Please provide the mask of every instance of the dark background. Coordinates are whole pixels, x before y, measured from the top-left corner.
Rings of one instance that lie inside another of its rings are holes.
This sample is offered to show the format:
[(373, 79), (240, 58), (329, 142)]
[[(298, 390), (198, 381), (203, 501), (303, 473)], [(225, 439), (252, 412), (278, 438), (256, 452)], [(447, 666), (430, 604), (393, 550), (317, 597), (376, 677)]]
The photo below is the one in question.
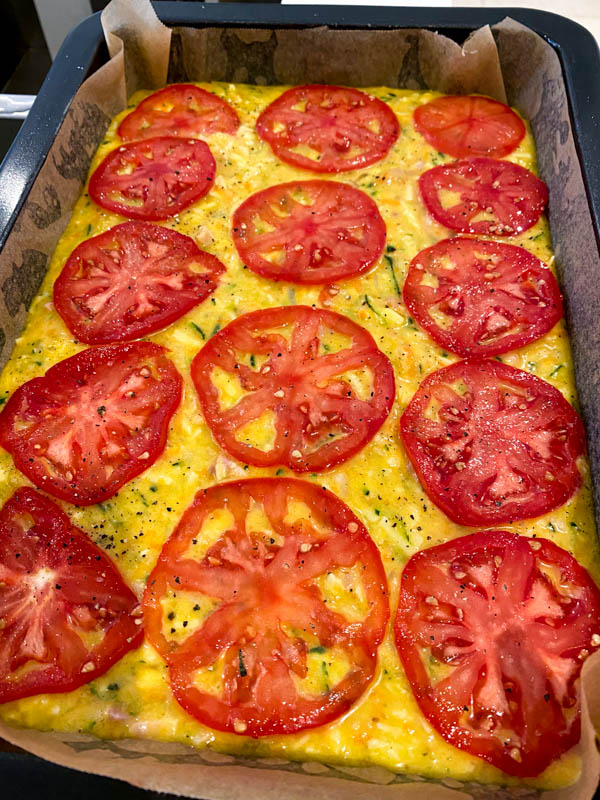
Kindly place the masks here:
[[(14, 94), (37, 94), (51, 63), (50, 57), (32, 0), (0, 0), (0, 92)], [(4, 157), (21, 124), (21, 120), (12, 120), (0, 119), (0, 160)]]

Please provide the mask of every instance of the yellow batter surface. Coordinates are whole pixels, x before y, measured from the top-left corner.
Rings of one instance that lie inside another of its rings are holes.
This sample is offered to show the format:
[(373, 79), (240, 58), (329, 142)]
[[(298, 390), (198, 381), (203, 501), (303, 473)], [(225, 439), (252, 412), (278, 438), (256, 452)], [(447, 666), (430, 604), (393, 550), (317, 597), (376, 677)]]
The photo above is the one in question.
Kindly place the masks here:
[[(261, 308), (291, 304), (317, 304), (321, 288), (271, 282), (244, 268), (230, 238), (231, 212), (248, 196), (271, 185), (315, 175), (281, 163), (254, 130), (258, 114), (282, 92), (282, 88), (223, 84), (198, 84), (230, 102), (243, 121), (235, 136), (219, 133), (206, 137), (218, 164), (214, 189), (194, 206), (163, 224), (191, 237), (225, 264), (227, 271), (213, 296), (170, 327), (148, 338), (167, 347), (185, 383), (184, 399), (172, 422), (166, 450), (156, 463), (107, 502), (80, 510), (60, 502), (73, 521), (112, 556), (124, 577), (139, 594), (165, 540), (199, 488), (235, 478), (292, 473), (288, 470), (242, 467), (216, 445), (203, 419), (190, 376), (190, 362), (212, 333), (241, 314)], [(397, 115), (402, 133), (387, 157), (373, 166), (329, 178), (351, 183), (374, 198), (385, 221), (389, 248), (367, 275), (343, 282), (329, 307), (367, 328), (394, 365), (397, 398), (390, 416), (373, 440), (353, 459), (326, 473), (301, 477), (325, 486), (342, 499), (363, 521), (380, 550), (389, 580), (392, 617), (396, 606), (399, 577), (408, 558), (421, 549), (465, 534), (469, 530), (453, 523), (426, 498), (398, 438), (398, 418), (426, 375), (458, 359), (440, 348), (412, 322), (399, 296), (410, 260), (421, 250), (448, 236), (448, 232), (429, 217), (419, 199), (416, 180), (424, 170), (452, 159), (434, 150), (412, 126), (413, 110), (438, 94), (379, 88), (365, 90), (388, 103)], [(0, 706), (0, 718), (10, 724), (47, 730), (88, 732), (106, 738), (143, 737), (233, 753), (358, 766), (379, 765), (398, 772), (485, 782), (517, 783), (483, 761), (448, 745), (422, 716), (408, 686), (389, 630), (380, 649), (377, 675), (364, 695), (346, 715), (330, 725), (302, 733), (256, 739), (215, 732), (198, 723), (178, 706), (169, 689), (165, 664), (148, 643), (131, 653), (99, 679), (70, 693), (32, 697)], [(98, 207), (83, 193), (54, 254), (51, 266), (0, 382), (0, 403), (25, 381), (44, 374), (49, 367), (85, 347), (73, 339), (52, 304), (52, 285), (72, 250), (83, 241), (125, 220)], [(507, 527), (521, 534), (547, 537), (570, 552), (600, 581), (600, 556), (594, 524), (588, 464), (582, 463), (583, 487), (566, 505), (547, 515)], [(561, 321), (545, 338), (501, 357), (505, 362), (547, 380), (577, 404), (566, 326)], [(579, 773), (579, 758), (570, 752), (529, 783), (547, 789), (572, 782)], [(554, 261), (547, 221), (543, 217), (534, 228), (509, 241), (523, 245), (551, 267)], [(8, 453), (0, 451), (0, 502), (28, 480), (16, 470)], [(93, 161), (92, 172), (106, 154), (121, 143), (115, 132), (121, 119), (150, 92), (138, 92), (128, 108), (113, 121)], [(526, 138), (509, 158), (536, 173), (535, 145), (529, 129)]]

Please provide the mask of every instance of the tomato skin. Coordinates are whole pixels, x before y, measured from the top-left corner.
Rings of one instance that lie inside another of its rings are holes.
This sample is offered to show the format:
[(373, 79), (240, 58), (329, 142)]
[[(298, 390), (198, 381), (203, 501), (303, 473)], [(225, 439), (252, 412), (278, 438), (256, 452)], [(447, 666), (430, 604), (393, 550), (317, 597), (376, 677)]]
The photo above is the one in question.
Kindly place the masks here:
[[(180, 403), (183, 381), (162, 347), (148, 341), (90, 348), (56, 364), (41, 377), (30, 380), (17, 389), (9, 399), (0, 415), (0, 444), (10, 453), (17, 468), (36, 485), (59, 499), (85, 506), (109, 499), (126, 483), (143, 472), (158, 459), (165, 447), (170, 419)], [(125, 423), (131, 419), (132, 428)]]
[(203, 197), (212, 188), (216, 170), (216, 162), (207, 144), (201, 140), (164, 136), (124, 144), (114, 149), (106, 156), (90, 177), (88, 191), (90, 197), (98, 206), (131, 219), (149, 221), (163, 221), (179, 213)]
[[(294, 87), (285, 91), (262, 112), (256, 123), (257, 134), (270, 145), (275, 155), (283, 161), (294, 166), (320, 173), (339, 173), (367, 166), (385, 157), (397, 139), (400, 131), (397, 117), (388, 105), (376, 98), (356, 89), (326, 85), (308, 85)], [(319, 159), (313, 159), (292, 149), (300, 144), (307, 145), (319, 153)], [(379, 132), (375, 133), (368, 125), (375, 120), (379, 126)], [(275, 125), (284, 124), (283, 130), (275, 131)], [(297, 110), (297, 105), (304, 105), (304, 111)], [(360, 151), (350, 156), (353, 147)]]
[(413, 116), (416, 130), (424, 136), (428, 143), (440, 151), (456, 158), (475, 156), (485, 156), (499, 158), (505, 157), (515, 150), (525, 136), (526, 129), (522, 120), (511, 108), (504, 104), (487, 97), (473, 95), (471, 96), (447, 96), (437, 98), (418, 107)]
[[(79, 340), (88, 344), (103, 344), (134, 339), (147, 335), (170, 325), (214, 292), (225, 267), (216, 257), (199, 249), (194, 240), (167, 228), (140, 221), (123, 223), (83, 242), (71, 253), (54, 285), (54, 305), (69, 329)], [(150, 307), (143, 315), (138, 311), (143, 303)], [(193, 271), (194, 266), (203, 268), (204, 272)]]
[[(585, 452), (585, 435), (581, 419), (559, 391), (547, 382), (528, 373), (492, 359), (470, 359), (456, 362), (427, 376), (405, 410), (400, 421), (400, 433), (408, 455), (423, 487), (431, 500), (455, 523), (471, 526), (506, 524), (519, 520), (537, 517), (567, 502), (582, 483), (577, 461)], [(437, 406), (434, 418), (428, 410)], [(457, 391), (461, 384), (467, 389)]]
[[(119, 126), (117, 133), (125, 141), (139, 140), (164, 135), (187, 137), (210, 135), (217, 132), (234, 134), (240, 123), (238, 115), (230, 105), (213, 94), (192, 84), (172, 84), (149, 95), (129, 114), (123, 120)], [(161, 105), (169, 106), (169, 110), (161, 110)]]
[[(128, 652), (142, 644), (143, 631), (140, 625), (138, 599), (123, 581), (116, 567), (104, 552), (86, 537), (83, 531), (74, 526), (58, 506), (31, 488), (21, 487), (11, 496), (0, 512), (0, 615), (5, 623), (0, 634), (0, 704), (42, 693), (69, 692), (101, 676)], [(75, 620), (80, 620), (83, 630), (102, 630), (105, 636), (94, 647), (84, 646), (74, 631)], [(36, 661), (41, 666), (17, 677), (10, 676), (28, 661)], [(43, 576), (41, 581), (27, 586), (31, 573)], [(20, 626), (28, 626), (26, 636)]]
[[(423, 173), (418, 180), (421, 197), (428, 212), (439, 223), (456, 232), (491, 236), (512, 236), (529, 229), (537, 222), (548, 202), (548, 190), (546, 184), (525, 168), (508, 161), (479, 157), (437, 166)], [(441, 191), (449, 191), (460, 195), (460, 200), (450, 207), (444, 208), (441, 197)], [(477, 220), (477, 215), (491, 213), (493, 218)]]
[[(522, 346), (543, 336), (561, 319), (563, 311), (560, 290), (553, 274), (540, 260), (523, 248), (495, 242), (457, 236), (420, 251), (411, 263), (403, 289), (404, 301), (412, 316), (437, 344), (464, 357), (497, 355)], [(452, 324), (440, 326), (429, 312), (433, 308), (442, 310)], [(424, 286), (423, 279), (430, 275), (438, 282), (438, 287)]]
[[(580, 740), (578, 684), (583, 658), (598, 648), (593, 642), (600, 629), (600, 592), (586, 571), (569, 553), (546, 539), (531, 539), (503, 530), (487, 530), (449, 541), (415, 554), (404, 568), (395, 627), (396, 646), (416, 700), (423, 714), (448, 743), (483, 759), (509, 774), (522, 778), (535, 777)], [(444, 665), (444, 678), (435, 678), (437, 665)]]
[[(244, 264), (263, 277), (276, 281), (284, 280), (300, 284), (316, 285), (354, 277), (368, 271), (382, 254), (385, 243), (386, 227), (376, 205), (367, 194), (350, 185), (335, 181), (312, 180), (291, 182), (270, 187), (251, 196), (236, 209), (232, 221), (234, 243)], [(260, 234), (254, 225), (256, 216), (276, 230)], [(274, 265), (264, 254), (280, 250), (284, 252), (283, 262)], [(309, 206), (294, 200), (294, 192), (299, 192), (313, 200)], [(360, 240), (351, 234), (350, 229), (361, 228)], [(288, 211), (288, 217), (279, 217), (279, 211)]]
[[(191, 372), (204, 416), (217, 443), (239, 461), (257, 466), (286, 465), (295, 472), (323, 471), (352, 457), (373, 438), (389, 414), (395, 395), (393, 368), (367, 331), (346, 317), (331, 311), (299, 305), (258, 310), (238, 317), (212, 337), (193, 359)], [(271, 448), (264, 450), (238, 439), (235, 434), (247, 423), (258, 418), (268, 410), (275, 415), (275, 440)], [(215, 366), (235, 377), (249, 394), (230, 409), (221, 409), (218, 390), (210, 377)], [(319, 355), (321, 325), (351, 339), (351, 345), (337, 353)], [(343, 377), (346, 371), (367, 369), (372, 378), (372, 394), (368, 400), (361, 399)], [(259, 370), (238, 362), (237, 352), (267, 358)], [(290, 326), (293, 330), (290, 343), (272, 329)]]
[[(200, 490), (165, 544), (154, 569), (147, 581), (143, 602), (146, 633), (156, 649), (166, 659), (174, 696), (187, 712), (211, 728), (255, 737), (299, 731), (332, 722), (352, 707), (374, 676), (378, 646), (382, 642), (389, 616), (386, 575), (377, 548), (362, 523), (342, 501), (323, 487), (294, 479), (260, 478), (219, 484)], [(202, 593), (222, 601), (183, 642), (168, 642), (164, 635), (162, 597), (169, 591)], [(307, 640), (298, 633), (286, 632), (285, 624), (303, 632), (321, 648), (342, 650), (350, 664), (349, 672), (322, 696), (301, 692), (292, 679), (306, 677)], [(363, 620), (350, 622), (339, 611), (331, 611), (314, 581), (337, 568), (349, 569), (359, 564), (360, 580), (370, 609)], [(201, 560), (186, 555), (204, 521), (222, 510), (234, 516), (225, 533), (206, 552)], [(210, 666), (224, 656), (223, 691), (220, 695), (203, 691), (194, 685), (194, 672)], [(273, 530), (273, 537), (246, 526), (247, 514), (261, 506)], [(289, 502), (301, 503), (311, 514), (289, 522), (286, 518)]]

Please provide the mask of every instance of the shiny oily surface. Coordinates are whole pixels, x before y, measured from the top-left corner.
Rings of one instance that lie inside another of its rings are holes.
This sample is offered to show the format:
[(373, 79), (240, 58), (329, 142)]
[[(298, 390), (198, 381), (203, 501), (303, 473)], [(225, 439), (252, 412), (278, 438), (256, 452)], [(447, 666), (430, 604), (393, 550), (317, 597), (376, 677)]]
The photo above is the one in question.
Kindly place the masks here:
[[(216, 445), (202, 417), (190, 374), (190, 363), (207, 338), (237, 316), (261, 308), (291, 304), (322, 305), (345, 315), (367, 329), (395, 367), (396, 399), (391, 414), (371, 442), (351, 460), (327, 472), (302, 478), (330, 488), (363, 521), (380, 550), (389, 582), (392, 615), (396, 609), (400, 573), (408, 558), (420, 549), (463, 535), (471, 530), (451, 522), (424, 494), (398, 437), (398, 418), (426, 375), (458, 359), (440, 348), (412, 321), (400, 295), (410, 261), (421, 250), (448, 236), (448, 231), (430, 218), (419, 198), (417, 179), (424, 170), (453, 160), (433, 149), (413, 127), (413, 109), (440, 94), (379, 88), (366, 90), (391, 105), (403, 130), (388, 156), (370, 167), (326, 178), (350, 183), (373, 197), (387, 226), (387, 247), (370, 272), (327, 289), (272, 282), (244, 268), (231, 239), (231, 214), (251, 194), (275, 184), (309, 177), (310, 173), (281, 163), (253, 129), (258, 114), (282, 92), (282, 88), (221, 84), (199, 84), (230, 102), (243, 123), (235, 135), (216, 133), (206, 137), (217, 162), (216, 180), (210, 193), (186, 211), (162, 224), (194, 238), (200, 247), (217, 256), (228, 268), (213, 296), (166, 329), (148, 338), (167, 347), (185, 382), (183, 401), (172, 421), (166, 450), (156, 463), (106, 503), (82, 509), (60, 503), (74, 522), (113, 557), (126, 581), (140, 594), (161, 548), (198, 489), (221, 481), (265, 475), (292, 475), (288, 469), (247, 467), (232, 460)], [(345, 716), (330, 724), (307, 732), (259, 739), (218, 733), (200, 725), (177, 705), (169, 688), (163, 661), (148, 643), (128, 655), (101, 678), (71, 693), (34, 697), (0, 706), (0, 718), (11, 724), (48, 730), (81, 731), (108, 738), (137, 737), (177, 742), (232, 753), (359, 766), (382, 766), (395, 771), (444, 779), (516, 783), (496, 769), (446, 743), (423, 718), (411, 694), (388, 628), (372, 685)], [(22, 382), (43, 374), (51, 365), (81, 350), (52, 306), (52, 285), (72, 250), (85, 239), (125, 220), (99, 208), (84, 194), (79, 200), (0, 383), (0, 401), (4, 401)], [(528, 536), (543, 536), (564, 547), (600, 581), (600, 555), (593, 521), (589, 468), (582, 460), (583, 486), (567, 504), (544, 516), (505, 527)], [(548, 381), (576, 405), (571, 355), (563, 321), (541, 339), (499, 358)], [(525, 247), (552, 267), (553, 259), (547, 220), (543, 217), (530, 231), (505, 241)], [(529, 784), (549, 788), (572, 782), (580, 770), (577, 754), (569, 753)], [(0, 499), (3, 503), (17, 487), (28, 483), (3, 450), (0, 454)], [(94, 159), (92, 169), (120, 142), (115, 133), (121, 119), (150, 92), (140, 92), (112, 123)], [(526, 137), (508, 159), (536, 172), (534, 143), (529, 128)], [(175, 607), (173, 626), (180, 634), (187, 610)]]

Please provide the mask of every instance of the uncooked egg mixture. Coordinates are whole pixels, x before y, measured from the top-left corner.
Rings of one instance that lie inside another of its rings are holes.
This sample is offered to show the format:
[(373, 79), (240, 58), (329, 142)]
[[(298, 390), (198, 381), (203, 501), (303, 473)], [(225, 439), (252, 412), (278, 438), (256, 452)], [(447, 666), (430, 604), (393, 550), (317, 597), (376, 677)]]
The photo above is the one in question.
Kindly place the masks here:
[[(216, 133), (205, 137), (218, 163), (215, 184), (206, 198), (162, 224), (190, 237), (225, 264), (227, 271), (213, 295), (175, 323), (148, 338), (166, 347), (185, 383), (183, 400), (173, 419), (164, 453), (147, 471), (124, 486), (112, 500), (82, 509), (60, 502), (69, 515), (115, 562), (124, 578), (139, 595), (163, 545), (199, 488), (238, 478), (294, 474), (286, 468), (255, 468), (235, 462), (216, 444), (202, 415), (190, 375), (191, 360), (212, 335), (236, 317), (256, 309), (297, 304), (323, 306), (323, 288), (270, 281), (245, 268), (232, 242), (231, 214), (249, 195), (275, 184), (311, 177), (309, 173), (282, 163), (255, 132), (256, 117), (282, 92), (282, 88), (223, 84), (200, 85), (228, 101), (238, 113), (242, 123), (236, 134)], [(387, 227), (386, 249), (369, 273), (340, 283), (325, 299), (325, 306), (365, 327), (394, 365), (396, 398), (392, 412), (374, 438), (352, 459), (324, 473), (300, 476), (332, 491), (362, 520), (379, 548), (388, 577), (393, 620), (401, 570), (411, 554), (472, 531), (452, 522), (426, 497), (398, 437), (399, 417), (426, 375), (459, 359), (439, 347), (413, 322), (402, 301), (401, 290), (411, 258), (449, 234), (428, 215), (419, 197), (417, 179), (426, 169), (453, 160), (432, 148), (413, 126), (414, 109), (438, 94), (376, 88), (365, 90), (388, 104), (400, 120), (401, 134), (387, 156), (370, 167), (327, 178), (355, 185), (374, 199)], [(360, 766), (379, 765), (391, 770), (439, 778), (516, 783), (485, 762), (444, 742), (420, 713), (398, 659), (390, 624), (379, 653), (376, 677), (358, 702), (336, 722), (303, 732), (255, 739), (212, 731), (187, 714), (172, 697), (164, 661), (148, 642), (126, 656), (101, 677), (71, 693), (34, 696), (0, 706), (0, 717), (9, 724), (45, 730), (85, 732), (112, 739), (133, 737), (180, 743), (223, 752)], [(3, 401), (24, 382), (45, 373), (54, 364), (85, 348), (71, 336), (52, 303), (52, 286), (74, 247), (124, 220), (96, 206), (84, 190), (54, 254), (48, 274), (30, 309), (27, 323), (1, 378), (0, 397)], [(599, 580), (600, 561), (593, 519), (589, 468), (583, 464), (583, 485), (567, 504), (536, 519), (501, 527), (529, 536), (547, 537), (566, 549)], [(569, 343), (563, 320), (543, 338), (500, 357), (504, 362), (539, 376), (560, 390), (570, 403), (577, 405)], [(533, 228), (509, 240), (526, 248), (552, 267), (554, 260), (548, 224), (543, 216)], [(577, 778), (579, 757), (569, 752), (530, 783), (542, 787), (561, 786)], [(192, 598), (179, 597), (164, 603), (173, 639), (187, 635), (182, 623), (193, 625)], [(116, 131), (120, 121), (150, 92), (139, 92), (110, 126), (93, 160), (91, 171), (120, 143)], [(0, 464), (2, 503), (27, 480), (16, 470), (8, 452), (1, 451)], [(534, 144), (530, 130), (509, 159), (536, 173)], [(354, 599), (337, 573), (323, 590), (342, 609)], [(324, 682), (337, 671), (334, 656), (310, 654)], [(259, 443), (271, 435), (259, 428), (248, 433)], [(221, 391), (235, 395), (236, 387), (224, 380)]]

